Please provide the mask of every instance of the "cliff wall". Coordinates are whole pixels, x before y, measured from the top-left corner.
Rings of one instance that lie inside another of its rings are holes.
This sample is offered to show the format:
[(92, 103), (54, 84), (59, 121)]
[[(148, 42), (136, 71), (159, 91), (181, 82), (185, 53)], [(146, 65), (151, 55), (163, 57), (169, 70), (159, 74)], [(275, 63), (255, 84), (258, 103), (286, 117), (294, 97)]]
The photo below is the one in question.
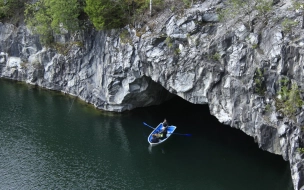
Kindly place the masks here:
[[(207, 0), (180, 13), (176, 14), (168, 10), (158, 15), (146, 24), (136, 28), (126, 27), (120, 30), (98, 31), (91, 29), (84, 30), (72, 35), (67, 33), (55, 37), (58, 46), (54, 49), (43, 47), (39, 42), (38, 37), (34, 35), (24, 26), (16, 27), (10, 24), (0, 23), (0, 77), (23, 81), (46, 88), (64, 92), (76, 96), (100, 109), (118, 112), (160, 103), (176, 94), (189, 102), (197, 104), (209, 104), (210, 112), (221, 122), (241, 130), (255, 139), (261, 149), (280, 155), (290, 163), (292, 177), (295, 189), (304, 189), (304, 169), (303, 154), (297, 149), (304, 147), (303, 138), (304, 115), (303, 106), (297, 109), (293, 116), (289, 117), (280, 110), (278, 105), (279, 91), (282, 86), (280, 81), (285, 77), (289, 79), (291, 83), (296, 83), (302, 92), (304, 88), (304, 61), (304, 31), (301, 27), (302, 18), (300, 12), (290, 9), (291, 1), (287, 0), (277, 1), (274, 9), (266, 20), (261, 18), (256, 15), (251, 18), (245, 17), (231, 20), (225, 24), (219, 22), (216, 10), (224, 4), (219, 0)], [(286, 33), (281, 23), (286, 17), (300, 22), (291, 32)], [(253, 23), (252, 29), (246, 25), (246, 19)]]

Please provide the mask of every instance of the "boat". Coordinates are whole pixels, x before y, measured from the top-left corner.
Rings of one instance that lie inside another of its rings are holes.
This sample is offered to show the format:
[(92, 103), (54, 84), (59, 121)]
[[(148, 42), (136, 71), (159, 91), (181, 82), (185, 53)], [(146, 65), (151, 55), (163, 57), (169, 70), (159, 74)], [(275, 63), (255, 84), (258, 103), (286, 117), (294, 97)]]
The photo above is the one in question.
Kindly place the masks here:
[(160, 123), (151, 133), (148, 137), (148, 141), (151, 146), (155, 146), (160, 144), (166, 141), (172, 134), (175, 131), (176, 127), (177, 126), (168, 126), (167, 131), (167, 133), (166, 138), (162, 139), (159, 139), (159, 141), (155, 143), (156, 142), (152, 142), (152, 135), (155, 134), (159, 133), (161, 130), (163, 126), (163, 123)]

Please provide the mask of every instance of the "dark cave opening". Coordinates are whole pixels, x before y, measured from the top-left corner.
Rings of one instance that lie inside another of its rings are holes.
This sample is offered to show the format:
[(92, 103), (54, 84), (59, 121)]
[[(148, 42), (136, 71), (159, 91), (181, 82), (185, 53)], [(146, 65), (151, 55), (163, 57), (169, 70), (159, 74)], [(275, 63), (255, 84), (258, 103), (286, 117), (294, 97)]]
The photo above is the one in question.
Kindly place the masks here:
[[(177, 126), (176, 133), (191, 134), (193, 139), (208, 139), (208, 142), (215, 143), (225, 147), (234, 149), (249, 156), (255, 157), (258, 155), (266, 158), (265, 163), (268, 164), (276, 164), (280, 165), (289, 163), (284, 161), (281, 155), (276, 155), (263, 150), (259, 148), (257, 143), (255, 143), (253, 138), (247, 135), (240, 130), (221, 123), (217, 120), (217, 118), (211, 115), (208, 105), (204, 105), (194, 104), (187, 101), (178, 96), (174, 96), (174, 97), (160, 105), (151, 106), (144, 108), (138, 108), (131, 111), (131, 114), (137, 114), (141, 116), (143, 121), (155, 126), (156, 126), (166, 118), (170, 125), (174, 125)], [(189, 137), (181, 137), (185, 139)]]

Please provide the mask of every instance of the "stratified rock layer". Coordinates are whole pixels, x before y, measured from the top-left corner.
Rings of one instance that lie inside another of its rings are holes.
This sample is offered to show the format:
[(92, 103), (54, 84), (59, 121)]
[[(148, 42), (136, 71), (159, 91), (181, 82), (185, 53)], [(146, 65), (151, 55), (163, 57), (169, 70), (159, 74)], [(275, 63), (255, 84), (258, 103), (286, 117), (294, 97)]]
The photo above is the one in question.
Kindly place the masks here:
[[(241, 130), (254, 138), (261, 149), (280, 155), (290, 162), (291, 172), (295, 189), (304, 189), (304, 168), (303, 155), (297, 149), (304, 147), (302, 127), (304, 123), (304, 116), (303, 107), (298, 109), (294, 117), (290, 119), (277, 109), (276, 102), (281, 80), (283, 76), (287, 77), (298, 84), (303, 91), (304, 71), (304, 36), (300, 24), (290, 33), (284, 32), (281, 23), (286, 16), (291, 19), (301, 21), (301, 15), (289, 8), (291, 4), (289, 0), (278, 2), (267, 20), (253, 16), (254, 25), (251, 31), (243, 22), (231, 21), (225, 24), (219, 23), (216, 8), (222, 6), (221, 1), (207, 0), (202, 3), (198, 4), (187, 10), (181, 15), (165, 12), (152, 20), (141, 29), (136, 29), (127, 27), (121, 30), (99, 32), (89, 29), (73, 35), (65, 34), (56, 36), (56, 41), (64, 47), (64, 52), (60, 52), (40, 46), (39, 39), (24, 26), (16, 27), (12, 25), (0, 23), (0, 77), (18, 80), (50, 89), (60, 91), (77, 96), (100, 109), (118, 112), (161, 103), (175, 94), (190, 102), (197, 104), (209, 104), (210, 112), (221, 122)], [(263, 83), (263, 89), (257, 89), (256, 78), (258, 70), (263, 72), (260, 79)]]

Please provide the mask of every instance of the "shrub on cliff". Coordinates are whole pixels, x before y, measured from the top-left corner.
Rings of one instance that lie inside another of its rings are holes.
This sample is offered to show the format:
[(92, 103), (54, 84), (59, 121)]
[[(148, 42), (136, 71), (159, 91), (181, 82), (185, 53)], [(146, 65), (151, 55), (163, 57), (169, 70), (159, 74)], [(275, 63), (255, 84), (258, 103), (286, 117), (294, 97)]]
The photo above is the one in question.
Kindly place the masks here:
[(258, 68), (255, 70), (254, 79), (254, 92), (260, 95), (260, 96), (264, 96), (266, 91), (266, 87), (264, 75), (264, 71), (260, 68)]
[[(136, 23), (146, 23), (154, 13), (166, 9), (165, 3), (172, 3), (169, 5), (178, 7), (182, 4), (184, 5), (185, 1), (181, 0), (177, 1), (163, 0), (38, 0), (34, 3), (29, 0), (22, 0), (25, 1), (29, 1), (25, 7), (25, 21), (27, 25), (34, 33), (39, 35), (42, 44), (47, 45), (53, 42), (54, 39), (53, 34), (60, 34), (68, 32), (73, 32), (81, 28), (81, 22), (85, 22), (90, 21), (96, 29), (100, 30), (117, 28), (121, 28), (128, 24), (133, 24), (134, 28), (139, 25)], [(190, 1), (189, 5), (193, 4), (194, 0)], [(13, 1), (23, 1), (21, 0), (10, 0)]]
[(288, 33), (292, 31), (292, 29), (298, 25), (298, 22), (291, 19), (285, 18), (282, 22), (281, 24), (283, 28), (283, 31), (286, 33)]
[(273, 4), (272, 0), (228, 0), (226, 1), (225, 2), (225, 7), (222, 9), (218, 11), (220, 21), (225, 22), (227, 22), (232, 19), (237, 18), (240, 20), (244, 19), (243, 15), (248, 16), (247, 23), (249, 27), (250, 31), (251, 30), (253, 29), (252, 22), (253, 17), (257, 15), (255, 13), (262, 19), (266, 19), (267, 17), (267, 13), (272, 10), (272, 4)]
[(294, 83), (290, 85), (291, 81), (287, 78), (285, 77), (280, 80), (280, 89), (278, 93), (278, 97), (276, 101), (276, 106), (277, 110), (281, 110), (287, 117), (293, 118), (297, 111), (297, 109), (301, 107), (304, 103), (301, 97), (299, 88), (298, 87), (297, 83)]

